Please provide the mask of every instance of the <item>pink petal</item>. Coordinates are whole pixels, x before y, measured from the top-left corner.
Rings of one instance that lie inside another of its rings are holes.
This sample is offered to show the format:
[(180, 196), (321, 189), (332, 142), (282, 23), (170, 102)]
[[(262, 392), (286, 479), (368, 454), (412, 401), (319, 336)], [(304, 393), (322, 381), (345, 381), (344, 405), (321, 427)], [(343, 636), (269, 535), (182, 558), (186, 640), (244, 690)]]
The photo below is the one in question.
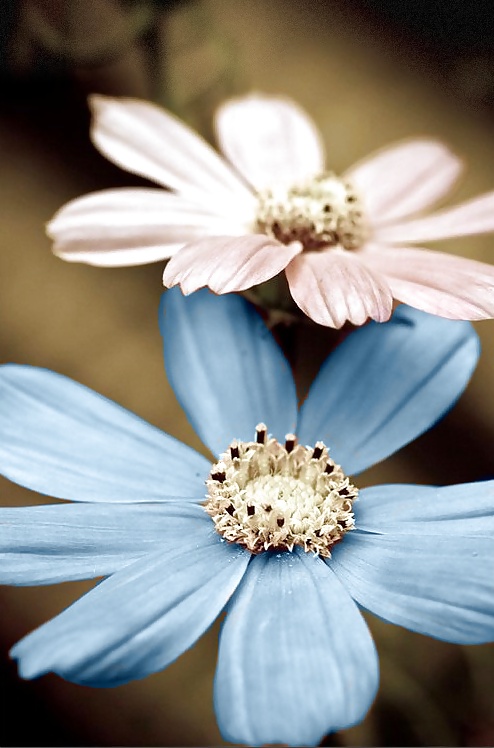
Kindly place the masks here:
[(377, 272), (384, 274), (396, 299), (418, 309), (450, 319), (476, 320), (494, 317), (494, 267), (478, 261), (423, 249), (422, 248), (376, 248), (372, 251), (362, 253), (361, 257), (368, 267)]
[(268, 187), (292, 185), (310, 178), (324, 170), (324, 149), (318, 130), (305, 112), (288, 98), (251, 95), (230, 100), (217, 110), (215, 122), (218, 141), (222, 150), (230, 161), (255, 189), (260, 190)]
[(283, 245), (266, 236), (256, 234), (242, 237), (214, 237), (195, 242), (186, 247), (171, 259), (164, 271), (163, 282), (165, 286), (170, 287), (179, 284), (184, 294), (191, 293), (206, 285), (214, 292), (220, 294), (244, 290), (270, 279), (282, 271), (295, 255), (301, 252), (301, 244)]
[(201, 137), (172, 115), (154, 104), (129, 98), (116, 99), (95, 94), (90, 99), (93, 116), (91, 136), (95, 145), (107, 158), (128, 171), (148, 178), (182, 193), (189, 199), (199, 201), (203, 204), (222, 202), (229, 211), (243, 215), (243, 211), (251, 211), (255, 202), (254, 197), (226, 163)]
[(321, 252), (308, 252), (295, 258), (286, 269), (286, 274), (292, 296), (297, 304), (311, 319), (322, 325), (339, 328), (347, 321), (359, 326), (369, 318), (382, 322), (390, 318), (392, 310), (392, 296), (386, 281), (381, 274), (373, 272), (362, 265), (357, 254), (338, 249), (331, 249)]
[(246, 228), (239, 224), (235, 226), (232, 221), (209, 214), (204, 210), (184, 201), (179, 195), (159, 189), (138, 188), (107, 190), (91, 194), (70, 202), (57, 213), (47, 227), (48, 234), (54, 241), (53, 252), (65, 260), (103, 266), (123, 266), (144, 264), (167, 258), (190, 241), (208, 235), (244, 233)]
[(430, 206), (449, 192), (462, 170), (462, 162), (441, 143), (427, 140), (414, 140), (388, 147), (351, 168), (345, 175), (359, 192), (372, 225), (377, 226), (418, 212)]
[(490, 192), (456, 206), (441, 211), (426, 217), (378, 229), (374, 234), (373, 238), (376, 242), (397, 243), (406, 243), (438, 240), (453, 237), (494, 232), (494, 192)]

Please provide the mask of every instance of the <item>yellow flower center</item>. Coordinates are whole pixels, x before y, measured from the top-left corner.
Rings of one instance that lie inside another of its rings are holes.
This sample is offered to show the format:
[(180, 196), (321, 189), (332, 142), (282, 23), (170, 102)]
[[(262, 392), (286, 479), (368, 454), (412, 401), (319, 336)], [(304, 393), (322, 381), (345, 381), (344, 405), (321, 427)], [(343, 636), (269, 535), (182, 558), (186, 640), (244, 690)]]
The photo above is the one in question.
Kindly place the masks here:
[(364, 217), (360, 200), (352, 185), (330, 172), (319, 175), (305, 184), (293, 186), (287, 189), (269, 189), (258, 193), (258, 206), (255, 231), (266, 234), (285, 244), (297, 241), (302, 243), (304, 250), (319, 250), (329, 247), (340, 246), (348, 250), (354, 250), (362, 246), (368, 235), (368, 228)]
[(352, 505), (358, 494), (357, 488), (351, 484), (340, 467), (329, 457), (327, 447), (320, 441), (312, 448), (298, 444), (294, 435), (288, 434), (283, 445), (273, 438), (268, 438), (266, 425), (260, 423), (256, 428), (256, 440), (252, 442), (234, 441), (213, 467), (207, 481), (208, 497), (205, 503), (205, 510), (212, 518), (217, 532), (230, 542), (239, 543), (254, 553), (270, 550), (292, 550), (297, 545), (309, 552), (330, 558), (330, 549), (350, 530), (355, 529)]

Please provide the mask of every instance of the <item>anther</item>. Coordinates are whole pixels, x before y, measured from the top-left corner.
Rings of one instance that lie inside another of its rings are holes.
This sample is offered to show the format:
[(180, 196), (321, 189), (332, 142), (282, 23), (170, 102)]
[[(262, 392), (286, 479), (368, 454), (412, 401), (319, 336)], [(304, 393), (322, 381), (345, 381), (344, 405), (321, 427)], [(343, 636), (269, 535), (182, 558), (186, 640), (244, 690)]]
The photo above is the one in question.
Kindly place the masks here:
[(221, 483), (225, 482), (226, 478), (226, 474), (224, 470), (220, 470), (213, 473), (211, 473), (211, 479), (220, 483)]
[(234, 441), (230, 447), (230, 451), (231, 457), (232, 459), (239, 458), (240, 454), (239, 455), (239, 450), (238, 443)]
[(267, 435), (267, 428), (265, 424), (261, 423), (256, 426), (256, 442), (259, 444), (265, 444)]
[(296, 442), (296, 436), (293, 434), (287, 434), (285, 437), (285, 448), (287, 452), (287, 453), (291, 453), (293, 450), (295, 446)]
[(314, 459), (319, 459), (323, 453), (324, 445), (322, 442), (317, 442), (314, 447), (312, 457)]
[(328, 462), (326, 465), (324, 472), (329, 475), (330, 474), (334, 471), (334, 466), (332, 463)]
[(283, 527), (285, 523), (285, 519), (283, 518), (278, 518), (277, 520), (277, 524), (279, 528)]
[(233, 505), (231, 504), (230, 504), (226, 507), (226, 511), (232, 516), (233, 516), (235, 509)]
[(253, 516), (255, 513), (255, 507), (251, 505), (248, 505), (247, 508), (247, 512), (248, 516)]

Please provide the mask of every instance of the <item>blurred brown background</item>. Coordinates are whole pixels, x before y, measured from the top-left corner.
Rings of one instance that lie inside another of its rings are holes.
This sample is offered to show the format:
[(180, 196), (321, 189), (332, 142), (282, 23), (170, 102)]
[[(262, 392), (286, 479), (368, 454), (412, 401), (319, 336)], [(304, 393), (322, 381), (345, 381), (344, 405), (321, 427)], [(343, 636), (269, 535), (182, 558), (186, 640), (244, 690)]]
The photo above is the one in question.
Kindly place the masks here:
[[(314, 2), (219, 0), (177, 3), (61, 0), (3, 1), (1, 22), (0, 105), (0, 360), (44, 366), (72, 377), (115, 400), (192, 446), (203, 450), (179, 408), (164, 377), (157, 317), (162, 265), (125, 269), (102, 269), (66, 264), (52, 256), (43, 225), (64, 202), (94, 189), (145, 183), (107, 163), (89, 144), (86, 94), (93, 91), (153, 98), (174, 109), (209, 137), (211, 111), (225, 95), (253, 90), (287, 94), (298, 100), (316, 120), (326, 140), (329, 166), (338, 172), (368, 153), (394, 140), (415, 135), (438, 136), (464, 157), (470, 168), (454, 198), (463, 199), (494, 188), (494, 11), (490, 2), (411, 0), (397, 4), (365, 0)], [(113, 690), (81, 689), (52, 675), (30, 683), (21, 682), (5, 653), (20, 637), (62, 609), (93, 583), (1, 590), (0, 652), (3, 658), (1, 745), (72, 745), (221, 745), (212, 707), (212, 681), (215, 664), (217, 627), (164, 673)], [(484, 746), (494, 744), (494, 660), (492, 647), (463, 648), (430, 640), (368, 618), (381, 655), (382, 685), (375, 707), (361, 726), (327, 738), (326, 745), (435, 745)], [(461, 403), (435, 430), (359, 479), (359, 486), (377, 482), (450, 483), (493, 477), (494, 396), (494, 321), (477, 324), (484, 356)], [(489, 262), (494, 261), (494, 236), (444, 243), (444, 249)], [(0, 481), (0, 502), (5, 505), (44, 502), (41, 498), (4, 480)]]

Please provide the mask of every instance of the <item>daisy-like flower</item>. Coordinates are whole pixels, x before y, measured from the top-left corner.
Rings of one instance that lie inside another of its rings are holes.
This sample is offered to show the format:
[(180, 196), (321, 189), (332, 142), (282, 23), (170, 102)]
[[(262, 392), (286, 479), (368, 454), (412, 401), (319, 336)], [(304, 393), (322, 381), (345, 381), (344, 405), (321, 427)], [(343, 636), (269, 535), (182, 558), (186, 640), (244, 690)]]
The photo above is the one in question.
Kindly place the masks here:
[(417, 243), (494, 231), (494, 192), (425, 217), (419, 215), (447, 194), (461, 172), (461, 161), (441, 143), (423, 138), (392, 146), (349, 169), (341, 177), (327, 170), (322, 143), (314, 124), (298, 106), (286, 99), (252, 95), (223, 103), (215, 118), (217, 140), (233, 168), (196, 134), (170, 114), (152, 104), (136, 100), (92, 96), (94, 145), (109, 159), (129, 171), (148, 178), (174, 191), (141, 188), (104, 190), (72, 201), (59, 211), (48, 226), (56, 254), (67, 260), (110, 266), (141, 264), (171, 257), (163, 276), (165, 286), (179, 285), (186, 295), (206, 285), (217, 294), (246, 291), (284, 272), (295, 304), (316, 323), (338, 328), (348, 321), (359, 326), (369, 318), (382, 322), (390, 318), (394, 299), (446, 318), (472, 320), (494, 317), (494, 267), (476, 261), (410, 246)]
[(25, 679), (53, 671), (70, 681), (93, 686), (115, 686), (163, 669), (196, 641), (224, 609), (226, 613), (220, 636), (214, 698), (218, 723), (225, 739), (250, 744), (316, 745), (325, 733), (355, 724), (366, 715), (378, 687), (378, 658), (359, 605), (392, 623), (444, 640), (467, 644), (492, 641), (494, 630), (493, 528), (494, 482), (446, 487), (392, 485), (358, 489), (345, 473), (357, 473), (390, 454), (425, 430), (450, 407), (467, 383), (478, 356), (477, 338), (469, 323), (445, 321), (402, 306), (387, 325), (370, 324), (351, 334), (326, 360), (299, 412), (293, 379), (288, 364), (261, 319), (246, 300), (236, 295), (217, 297), (204, 290), (186, 298), (176, 289), (165, 293), (161, 318), (168, 376), (192, 424), (214, 456), (213, 462), (99, 395), (51, 371), (9, 364), (0, 368), (0, 471), (12, 480), (42, 493), (83, 503), (0, 509), (1, 582), (8, 584), (33, 585), (99, 577), (108, 577), (68, 608), (17, 643), (12, 652)]

